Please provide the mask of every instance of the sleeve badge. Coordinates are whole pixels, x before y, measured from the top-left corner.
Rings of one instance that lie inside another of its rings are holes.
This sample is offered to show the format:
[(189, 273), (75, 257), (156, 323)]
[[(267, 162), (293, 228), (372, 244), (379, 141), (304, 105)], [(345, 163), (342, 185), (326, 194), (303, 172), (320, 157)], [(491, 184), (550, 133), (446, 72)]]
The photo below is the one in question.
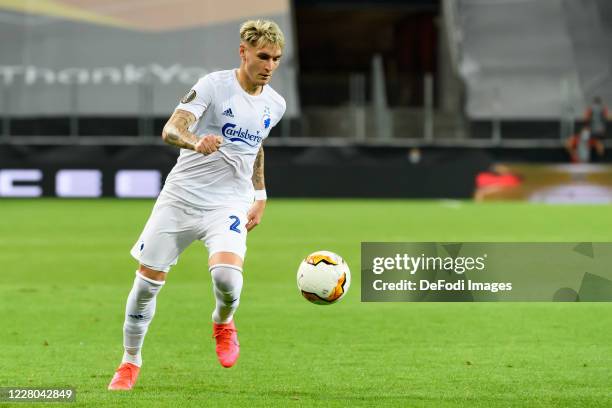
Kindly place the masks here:
[(193, 89), (191, 89), (180, 101), (181, 103), (186, 104), (194, 100), (196, 96), (196, 91)]

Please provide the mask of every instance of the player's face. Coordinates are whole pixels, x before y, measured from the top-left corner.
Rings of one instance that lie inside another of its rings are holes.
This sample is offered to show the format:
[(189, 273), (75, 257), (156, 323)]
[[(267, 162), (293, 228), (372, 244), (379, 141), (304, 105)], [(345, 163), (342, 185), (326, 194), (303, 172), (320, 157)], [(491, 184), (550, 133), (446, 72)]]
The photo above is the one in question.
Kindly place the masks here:
[(265, 45), (257, 47), (242, 43), (240, 47), (240, 53), (244, 70), (249, 81), (254, 85), (261, 86), (269, 83), (275, 70), (279, 65), (282, 54), (280, 47), (273, 45)]

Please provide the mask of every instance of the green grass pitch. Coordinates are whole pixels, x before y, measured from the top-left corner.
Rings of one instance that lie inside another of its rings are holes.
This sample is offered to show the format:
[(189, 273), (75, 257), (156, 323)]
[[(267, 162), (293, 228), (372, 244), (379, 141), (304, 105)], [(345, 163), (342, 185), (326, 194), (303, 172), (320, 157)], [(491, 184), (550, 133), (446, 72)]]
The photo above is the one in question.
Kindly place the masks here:
[[(77, 389), (77, 402), (69, 406), (194, 406), (326, 406), (485, 407), (612, 407), (612, 307), (605, 303), (556, 304), (552, 303), (406, 303), (368, 304), (360, 302), (360, 241), (612, 241), (612, 206), (551, 206), (527, 204), (474, 204), (469, 202), (378, 200), (270, 200), (263, 222), (249, 237), (243, 296), (236, 318), (242, 347), (239, 362), (231, 369), (223, 369), (216, 360), (210, 322), (213, 300), (204, 246), (195, 242), (183, 255), (158, 298), (157, 312), (143, 349), (144, 366), (135, 389), (130, 393), (107, 392), (106, 387), (121, 357), (123, 310), (136, 265), (128, 253), (149, 215), (153, 201), (87, 200), (0, 200), (0, 387), (27, 387), (71, 386)], [(296, 267), (305, 255), (320, 248), (343, 254), (353, 271), (352, 288), (344, 300), (335, 306), (314, 306), (300, 297), (295, 282)]]

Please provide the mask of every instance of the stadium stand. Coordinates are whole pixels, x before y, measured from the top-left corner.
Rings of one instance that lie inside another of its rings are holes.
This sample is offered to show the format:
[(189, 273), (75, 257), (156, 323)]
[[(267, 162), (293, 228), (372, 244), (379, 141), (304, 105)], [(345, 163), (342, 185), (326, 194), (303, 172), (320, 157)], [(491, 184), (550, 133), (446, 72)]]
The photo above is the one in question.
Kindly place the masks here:
[(612, 8), (609, 2), (601, 0), (547, 0), (495, 1), (461, 0), (445, 10), (450, 10), (456, 15), (446, 19), (457, 56), (454, 61), (465, 82), (466, 90), (465, 112), (471, 121), (471, 137), (490, 138), (497, 132), (498, 139), (556, 139), (569, 137), (576, 129), (585, 107), (596, 94), (602, 96), (604, 101), (612, 100), (612, 84), (610, 52), (607, 45), (612, 37)]
[[(468, 90), (467, 112), (471, 119), (496, 118), (557, 118), (565, 107), (564, 103), (569, 102), (576, 112), (581, 112), (584, 102), (581, 86), (577, 82), (578, 72), (572, 39), (565, 23), (565, 9), (561, 0), (529, 1), (494, 1), (464, 0), (459, 3), (460, 27), (463, 39), (460, 71), (465, 77)], [(572, 91), (565, 95), (561, 85), (565, 81), (572, 86)]]

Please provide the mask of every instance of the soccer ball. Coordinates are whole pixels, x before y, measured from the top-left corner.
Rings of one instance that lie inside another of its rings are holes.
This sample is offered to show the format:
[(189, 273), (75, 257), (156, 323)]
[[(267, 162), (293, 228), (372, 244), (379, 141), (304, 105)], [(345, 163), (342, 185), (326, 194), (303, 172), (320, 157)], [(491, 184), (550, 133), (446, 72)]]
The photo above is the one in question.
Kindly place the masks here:
[(326, 251), (316, 251), (305, 258), (301, 263), (298, 269), (297, 276), (297, 284), (303, 296), (309, 301), (315, 304), (324, 305), (328, 305), (336, 302), (342, 298), (349, 289), (351, 277), (349, 267), (342, 257), (332, 252)]

